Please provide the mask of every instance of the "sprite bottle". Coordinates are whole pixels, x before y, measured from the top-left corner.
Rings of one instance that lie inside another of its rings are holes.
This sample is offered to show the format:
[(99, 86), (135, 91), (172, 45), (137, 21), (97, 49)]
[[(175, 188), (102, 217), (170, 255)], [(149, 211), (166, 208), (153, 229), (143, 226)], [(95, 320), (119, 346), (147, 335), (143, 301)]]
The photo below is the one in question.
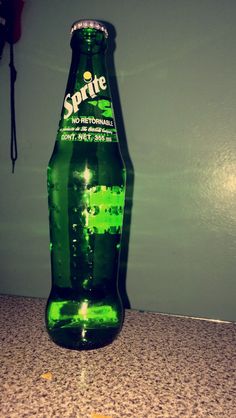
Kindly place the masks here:
[(60, 346), (73, 349), (94, 349), (107, 345), (115, 339), (122, 327), (124, 312), (118, 290), (118, 275), (120, 248), (124, 208), (126, 172), (120, 151), (105, 60), (108, 32), (103, 23), (92, 20), (81, 20), (72, 24), (71, 35), (72, 61), (55, 145), (48, 167), (48, 191), (52, 285), (46, 308), (46, 326), (51, 339)]

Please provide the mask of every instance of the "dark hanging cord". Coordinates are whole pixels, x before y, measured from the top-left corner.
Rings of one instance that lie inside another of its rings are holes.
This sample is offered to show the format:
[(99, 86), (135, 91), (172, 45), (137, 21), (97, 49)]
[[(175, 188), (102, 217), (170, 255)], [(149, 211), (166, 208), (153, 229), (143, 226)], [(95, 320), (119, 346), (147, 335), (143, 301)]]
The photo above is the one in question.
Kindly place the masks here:
[(12, 164), (12, 173), (14, 173), (15, 163), (17, 159), (18, 154), (17, 149), (16, 125), (15, 114), (15, 84), (17, 73), (14, 64), (14, 59), (13, 44), (14, 43), (10, 42), (10, 61), (9, 65), (10, 69), (10, 96), (11, 118), (11, 138), (10, 149), (10, 153)]

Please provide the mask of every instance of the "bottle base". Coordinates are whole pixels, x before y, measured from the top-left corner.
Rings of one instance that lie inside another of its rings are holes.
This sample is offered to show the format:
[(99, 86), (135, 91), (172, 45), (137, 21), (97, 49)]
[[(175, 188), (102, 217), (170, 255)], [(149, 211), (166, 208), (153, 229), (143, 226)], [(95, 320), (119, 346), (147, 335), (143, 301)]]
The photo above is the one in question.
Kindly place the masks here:
[(123, 321), (123, 312), (121, 304), (117, 303), (113, 303), (106, 301), (95, 303), (88, 299), (72, 300), (60, 300), (50, 298), (47, 305), (45, 318), (47, 331), (52, 340), (59, 346), (71, 349), (80, 350), (90, 350), (106, 346), (114, 340), (120, 331)]
[(87, 329), (79, 327), (69, 327), (65, 328), (59, 328), (48, 330), (49, 335), (52, 341), (59, 346), (64, 348), (78, 350), (91, 350), (101, 348), (106, 346), (112, 343), (119, 333), (119, 329), (115, 328), (97, 329)]

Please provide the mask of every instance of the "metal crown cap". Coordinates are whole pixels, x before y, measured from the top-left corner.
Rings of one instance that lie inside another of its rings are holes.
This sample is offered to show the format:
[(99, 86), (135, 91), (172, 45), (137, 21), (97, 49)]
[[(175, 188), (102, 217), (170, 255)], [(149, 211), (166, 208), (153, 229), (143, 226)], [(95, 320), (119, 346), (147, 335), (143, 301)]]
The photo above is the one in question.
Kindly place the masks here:
[(105, 35), (106, 38), (108, 38), (108, 32), (106, 28), (101, 22), (94, 20), (79, 20), (74, 23), (71, 28), (71, 34), (76, 30), (82, 29), (85, 28), (93, 28), (102, 31)]

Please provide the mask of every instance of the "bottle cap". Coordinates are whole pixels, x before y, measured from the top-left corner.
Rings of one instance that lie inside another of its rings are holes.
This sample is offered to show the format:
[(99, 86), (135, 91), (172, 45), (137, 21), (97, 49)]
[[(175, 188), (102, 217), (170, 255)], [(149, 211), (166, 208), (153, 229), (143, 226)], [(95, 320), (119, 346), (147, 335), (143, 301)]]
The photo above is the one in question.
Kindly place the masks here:
[(71, 28), (71, 34), (76, 30), (82, 29), (85, 28), (93, 28), (102, 31), (105, 35), (106, 38), (108, 38), (108, 32), (106, 28), (101, 22), (94, 20), (81, 20), (74, 22)]

